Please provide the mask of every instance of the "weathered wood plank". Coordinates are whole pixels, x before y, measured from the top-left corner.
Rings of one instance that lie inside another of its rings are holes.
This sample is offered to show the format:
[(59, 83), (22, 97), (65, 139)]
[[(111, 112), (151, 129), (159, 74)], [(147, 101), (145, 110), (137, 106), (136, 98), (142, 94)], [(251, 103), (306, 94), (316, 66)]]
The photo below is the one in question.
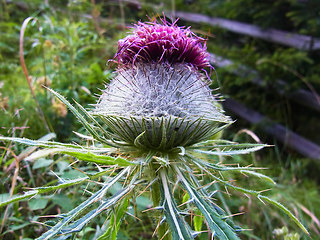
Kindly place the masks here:
[(268, 118), (257, 112), (244, 106), (244, 105), (240, 103), (235, 100), (228, 98), (223, 103), (224, 108), (251, 123), (258, 125), (259, 129), (272, 136), (279, 141), (289, 148), (295, 151), (308, 158), (320, 160), (320, 146), (297, 134), (280, 124), (274, 122)]
[(233, 32), (254, 37), (273, 42), (281, 44), (303, 50), (315, 50), (320, 49), (320, 39), (316, 38), (313, 39), (311, 36), (292, 33), (275, 29), (270, 28), (266, 29), (254, 25), (221, 18), (210, 17), (200, 14), (177, 11), (173, 14), (178, 18), (192, 22), (202, 23), (206, 23), (215, 26), (226, 29)]
[[(302, 89), (297, 90), (290, 93), (285, 92), (286, 86), (285, 81), (278, 79), (275, 83), (278, 94), (282, 95), (286, 95), (289, 99), (303, 106), (307, 107), (316, 111), (320, 113), (320, 101), (319, 103), (320, 96), (312, 93), (312, 92)], [(240, 76), (247, 77), (249, 74), (254, 76), (252, 83), (262, 86), (264, 84), (263, 79), (259, 76), (258, 72), (243, 65), (239, 65), (238, 68), (233, 71), (233, 73)], [(210, 56), (210, 62), (213, 66), (222, 68), (230, 66), (234, 64), (234, 62), (228, 59), (225, 59), (221, 57), (211, 53)]]

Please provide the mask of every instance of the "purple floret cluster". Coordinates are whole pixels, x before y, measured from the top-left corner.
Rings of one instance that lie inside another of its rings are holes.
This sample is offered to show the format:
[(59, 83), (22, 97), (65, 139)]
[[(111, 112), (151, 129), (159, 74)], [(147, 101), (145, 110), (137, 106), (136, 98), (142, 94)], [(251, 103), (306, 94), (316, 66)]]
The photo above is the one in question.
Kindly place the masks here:
[(206, 49), (206, 40), (197, 36), (187, 28), (177, 26), (176, 22), (170, 23), (163, 19), (161, 19), (161, 24), (154, 20), (155, 21), (145, 23), (139, 22), (133, 28), (132, 34), (118, 41), (118, 50), (115, 57), (119, 65), (134, 64), (138, 62), (153, 63), (161, 63), (163, 62), (171, 64), (180, 63), (184, 63), (194, 67), (198, 70), (204, 70), (204, 68), (208, 67), (212, 68), (209, 62), (210, 57)]

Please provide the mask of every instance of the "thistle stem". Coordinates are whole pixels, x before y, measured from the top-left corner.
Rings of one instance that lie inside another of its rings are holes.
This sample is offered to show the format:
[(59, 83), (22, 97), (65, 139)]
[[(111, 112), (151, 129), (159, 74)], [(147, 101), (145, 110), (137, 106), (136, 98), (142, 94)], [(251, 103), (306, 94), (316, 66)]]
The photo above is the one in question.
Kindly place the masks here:
[[(153, 207), (157, 207), (160, 206), (161, 200), (161, 189), (160, 191), (161, 185), (161, 180), (159, 177), (159, 180), (154, 182), (151, 187), (151, 192), (153, 204)], [(165, 222), (161, 224), (160, 224), (157, 230), (158, 235), (158, 239), (165, 240), (170, 240), (172, 239), (171, 234), (168, 234), (169, 227), (167, 223)], [(159, 165), (153, 163), (152, 161), (150, 164), (150, 170), (151, 176), (149, 176), (153, 179), (157, 177), (157, 170), (159, 166)], [(161, 220), (160, 216), (162, 216), (162, 214), (161, 214), (157, 214), (157, 216), (159, 219), (160, 222)]]

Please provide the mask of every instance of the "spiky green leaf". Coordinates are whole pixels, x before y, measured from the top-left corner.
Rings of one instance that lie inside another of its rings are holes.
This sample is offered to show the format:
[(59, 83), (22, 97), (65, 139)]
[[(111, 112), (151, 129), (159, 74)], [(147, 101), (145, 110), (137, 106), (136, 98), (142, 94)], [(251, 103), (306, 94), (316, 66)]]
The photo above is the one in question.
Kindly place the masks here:
[[(117, 175), (113, 178), (111, 178), (108, 182), (104, 184), (102, 188), (85, 201), (65, 215), (64, 218), (37, 239), (38, 240), (48, 240), (55, 236), (57, 234), (63, 229), (66, 229), (69, 223), (75, 219), (77, 217), (90, 206), (94, 203), (102, 199), (102, 198), (107, 190), (116, 182), (123, 176), (129, 172), (130, 168), (128, 166), (127, 168), (123, 170)], [(110, 206), (107, 204), (111, 204), (117, 202), (115, 201), (121, 199), (116, 197), (119, 195), (117, 195), (113, 198), (106, 202), (105, 206), (103, 202), (99, 207), (100, 209), (104, 209)], [(92, 215), (88, 215), (88, 220), (89, 218)], [(94, 212), (90, 214), (94, 215)], [(84, 222), (87, 219), (83, 219)], [(81, 221), (79, 224), (81, 225)]]
[(206, 219), (209, 226), (212, 232), (221, 240), (239, 240), (238, 236), (236, 234), (233, 230), (222, 218), (213, 207), (209, 205), (196, 189), (193, 185), (185, 176), (177, 166), (175, 166), (175, 169), (184, 186), (188, 193), (189, 193), (190, 197), (197, 207), (199, 209)]
[(190, 227), (187, 224), (179, 212), (179, 210), (177, 207), (171, 192), (168, 182), (167, 175), (164, 169), (162, 169), (160, 173), (161, 181), (161, 187), (162, 203), (166, 220), (169, 224), (172, 235), (172, 239), (175, 240), (187, 240), (194, 239), (193, 235), (192, 235)]

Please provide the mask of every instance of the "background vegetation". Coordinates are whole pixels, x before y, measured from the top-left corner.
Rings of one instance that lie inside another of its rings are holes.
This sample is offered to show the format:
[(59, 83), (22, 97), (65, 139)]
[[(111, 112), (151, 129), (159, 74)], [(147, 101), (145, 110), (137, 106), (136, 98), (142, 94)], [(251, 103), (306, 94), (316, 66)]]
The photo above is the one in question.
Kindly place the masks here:
[[(56, 140), (65, 142), (78, 141), (73, 131), (85, 133), (63, 104), (53, 98), (41, 85), (47, 86), (89, 108), (95, 103), (106, 82), (112, 77), (113, 68), (112, 61), (106, 66), (107, 61), (113, 57), (117, 46), (117, 40), (125, 36), (128, 31), (127, 26), (139, 20), (147, 21), (149, 17), (161, 15), (163, 11), (172, 10), (199, 13), (213, 17), (219, 17), (257, 25), (263, 28), (273, 28), (320, 38), (320, 2), (316, 0), (293, 0), (271, 1), (237, 0), (228, 1), (218, 0), (197, 0), (145, 1), (100, 1), (96, 0), (42, 1), (10, 1), (2, 0), (0, 16), (0, 134), (38, 139), (51, 132), (56, 133)], [(232, 60), (234, 64), (224, 68), (217, 68), (218, 81), (213, 73), (213, 87), (219, 87), (222, 94), (237, 100), (320, 145), (320, 129), (319, 112), (302, 106), (288, 97), (291, 92), (298, 89), (320, 91), (320, 65), (319, 50), (301, 50), (230, 32), (218, 27), (179, 20), (178, 25), (192, 26), (192, 30), (201, 36), (208, 37), (208, 51)], [(320, 234), (320, 217), (319, 171), (320, 167), (317, 160), (308, 159), (287, 148), (262, 132), (255, 126), (239, 119), (234, 125), (224, 132), (224, 138), (239, 141), (256, 141), (251, 136), (258, 136), (260, 141), (276, 145), (251, 156), (235, 158), (232, 163), (267, 167), (266, 174), (272, 177), (278, 184), (271, 196), (288, 205), (307, 227), (315, 240)], [(71, 179), (81, 176), (82, 171), (90, 172), (90, 167), (79, 163), (69, 166), (73, 159), (67, 157), (55, 158), (43, 158), (36, 161), (24, 161), (23, 154), (34, 151), (17, 145), (0, 143), (0, 199), (6, 199), (12, 194), (22, 193), (26, 188), (51, 184), (57, 181), (56, 175)], [(40, 198), (35, 198), (27, 202), (13, 204), (9, 209), (1, 209), (1, 239), (33, 239), (46, 229), (39, 223), (44, 221), (42, 216), (54, 215), (71, 209), (82, 200), (84, 191), (95, 190), (80, 186)], [(229, 207), (232, 213), (245, 212), (233, 219), (243, 227), (250, 229), (242, 234), (243, 239), (284, 239), (308, 239), (293, 223), (273, 209), (264, 207), (262, 203), (255, 200), (239, 198), (235, 195), (229, 196), (224, 189), (220, 189), (223, 196), (217, 202)], [(150, 239), (155, 227), (151, 219), (140, 213), (136, 216), (141, 219), (129, 218), (122, 224), (119, 239)], [(29, 17), (33, 17), (26, 28), (23, 42), (25, 59), (31, 85), (26, 80), (19, 58), (19, 35), (23, 21)], [(74, 239), (94, 239), (104, 222), (102, 218), (89, 226), (78, 236)], [(234, 74), (239, 65), (244, 65), (258, 72), (263, 81), (262, 85), (253, 84), (254, 74)], [(146, 209), (150, 204), (149, 198), (143, 198), (137, 203), (139, 209)], [(279, 86), (275, 82), (279, 79), (284, 81), (283, 94), (277, 94)], [(21, 158), (19, 166), (14, 163), (15, 155)], [(254, 187), (256, 182), (244, 182), (249, 187)], [(29, 86), (34, 90), (36, 99), (32, 96)], [(236, 119), (232, 112), (226, 112)]]

